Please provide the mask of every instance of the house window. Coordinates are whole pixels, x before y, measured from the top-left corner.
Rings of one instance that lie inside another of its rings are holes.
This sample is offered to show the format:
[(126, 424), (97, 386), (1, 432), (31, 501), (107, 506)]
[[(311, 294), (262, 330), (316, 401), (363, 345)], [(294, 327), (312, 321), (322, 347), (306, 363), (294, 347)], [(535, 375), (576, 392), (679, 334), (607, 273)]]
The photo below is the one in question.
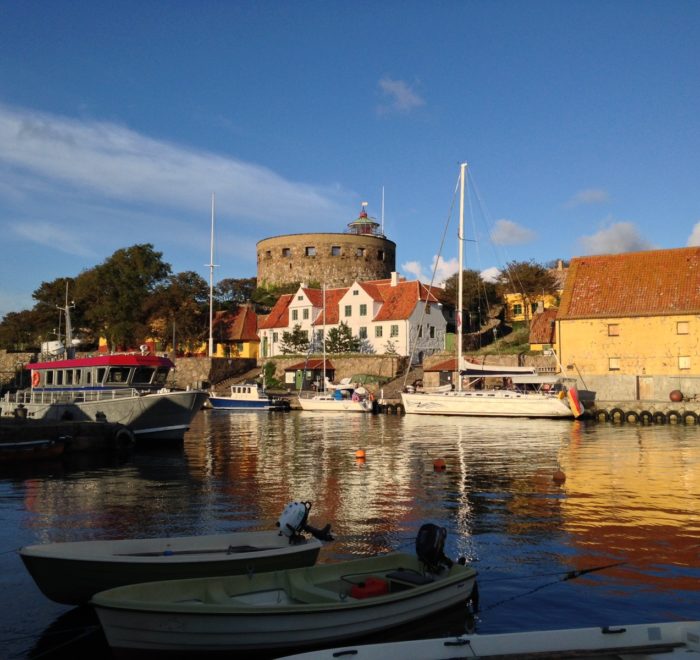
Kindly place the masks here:
[(359, 330), (359, 338), (362, 339), (366, 339), (367, 337), (367, 328), (365, 327), (360, 327)]
[(378, 250), (378, 260), (383, 261), (384, 261), (385, 257), (385, 254), (383, 250)]
[(359, 315), (362, 316), (366, 316), (367, 314), (367, 305), (365, 304), (360, 304), (359, 311)]
[(303, 309), (303, 318), (304, 320), (308, 320), (309, 318), (309, 312), (308, 308), (304, 308), (306, 309)]
[(282, 251), (282, 256), (286, 258), (290, 258), (292, 255), (291, 249), (289, 248), (283, 248)]
[(429, 337), (432, 339), (436, 338), (435, 337), (435, 326), (429, 326)]
[(298, 321), (298, 310), (294, 309), (293, 311), (292, 309), (292, 320), (296, 321), (297, 319)]
[(537, 312), (538, 307), (538, 303), (531, 303), (530, 308), (531, 306), (531, 313), (533, 314)]
[(512, 310), (513, 317), (514, 316), (519, 316), (523, 314), (523, 308), (521, 304), (514, 304)]
[(428, 303), (425, 307), (425, 313), (429, 315), (431, 312), (431, 305), (429, 304)]
[(341, 254), (341, 250), (340, 246), (332, 246), (331, 249), (331, 255), (334, 256), (340, 256)]
[(619, 336), (619, 324), (608, 324), (608, 336)]
[(423, 337), (423, 326), (419, 326), (418, 333), (418, 337), (421, 338)]
[(322, 329), (318, 330), (317, 329), (316, 336), (317, 340), (319, 341), (323, 341), (324, 337), (324, 330)]
[(316, 256), (316, 248), (312, 246), (309, 246), (305, 248), (305, 255), (308, 256)]
[(302, 295), (298, 295), (297, 298), (297, 300), (302, 301), (304, 300), (304, 296)]
[(350, 305), (345, 305), (344, 308), (344, 316), (346, 317), (350, 317), (352, 313), (352, 306)]
[(272, 335), (272, 341), (273, 343), (277, 343), (279, 338), (279, 336), (278, 332), (273, 332)]
[(391, 325), (390, 330), (390, 336), (393, 337), (397, 337), (399, 333), (399, 326), (397, 325)]
[(359, 294), (359, 290), (356, 289), (352, 291), (353, 295), (354, 296), (360, 295)]
[(611, 371), (615, 371), (620, 370), (621, 359), (618, 357), (610, 357), (609, 360), (609, 370)]
[(365, 255), (365, 248), (360, 247), (356, 249), (356, 256), (360, 257), (364, 257)]
[(381, 326), (375, 326), (375, 337), (380, 338), (383, 336), (383, 327)]
[(691, 358), (688, 356), (679, 356), (678, 361), (678, 368), (681, 370), (687, 370), (691, 368)]
[(680, 321), (682, 322), (677, 322), (677, 334), (680, 335), (685, 335), (689, 334), (689, 322), (685, 321)]

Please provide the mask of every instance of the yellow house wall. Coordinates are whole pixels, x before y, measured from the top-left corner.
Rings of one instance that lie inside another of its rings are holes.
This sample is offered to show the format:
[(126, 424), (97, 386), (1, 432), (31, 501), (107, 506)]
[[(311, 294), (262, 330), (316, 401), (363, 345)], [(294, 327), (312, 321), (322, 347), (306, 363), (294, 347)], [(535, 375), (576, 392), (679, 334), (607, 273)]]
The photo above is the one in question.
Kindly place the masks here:
[[(685, 315), (672, 316), (565, 320), (557, 320), (558, 354), (563, 365), (574, 365), (583, 373), (593, 375), (642, 375), (695, 376), (700, 375), (700, 317)], [(689, 369), (679, 369), (679, 356), (689, 357)], [(688, 322), (688, 334), (678, 334), (678, 322)], [(610, 371), (610, 358), (619, 358), (619, 370)], [(610, 324), (617, 324), (619, 329), (618, 336), (609, 336)]]
[[(530, 309), (526, 317), (525, 310), (528, 304), (525, 300), (522, 294), (506, 293), (504, 296), (506, 304), (508, 320), (514, 322), (531, 320), (533, 313)], [(549, 295), (543, 296), (536, 296), (531, 299), (529, 304), (534, 304), (543, 303), (543, 309), (550, 309), (558, 306), (559, 301), (557, 297)], [(513, 308), (515, 304), (520, 304), (522, 308), (523, 312), (517, 315), (513, 313)]]

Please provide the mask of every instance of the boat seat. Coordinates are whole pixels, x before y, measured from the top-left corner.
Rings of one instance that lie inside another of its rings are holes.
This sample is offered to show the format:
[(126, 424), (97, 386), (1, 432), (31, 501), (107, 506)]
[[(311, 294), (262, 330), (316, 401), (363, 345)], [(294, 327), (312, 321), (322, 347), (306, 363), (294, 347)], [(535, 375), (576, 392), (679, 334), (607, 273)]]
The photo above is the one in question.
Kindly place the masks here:
[(339, 594), (331, 590), (325, 589), (308, 582), (298, 575), (290, 575), (289, 580), (290, 591), (289, 594), (292, 598), (301, 602), (313, 604), (314, 603), (331, 603), (338, 602), (342, 599)]

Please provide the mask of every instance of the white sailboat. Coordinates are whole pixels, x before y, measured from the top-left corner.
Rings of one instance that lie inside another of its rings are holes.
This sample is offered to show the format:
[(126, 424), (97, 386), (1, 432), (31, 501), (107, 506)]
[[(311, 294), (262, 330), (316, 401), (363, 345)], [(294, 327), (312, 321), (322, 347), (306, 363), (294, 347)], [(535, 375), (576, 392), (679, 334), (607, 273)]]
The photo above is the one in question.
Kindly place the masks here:
[[(465, 416), (514, 416), (549, 418), (566, 418), (577, 417), (583, 413), (573, 379), (556, 378), (545, 383), (542, 378), (535, 375), (533, 370), (512, 368), (494, 369), (490, 367), (482, 369), (482, 374), (478, 375), (478, 365), (465, 361), (462, 356), (462, 321), (464, 197), (467, 164), (462, 163), (460, 175), (459, 266), (458, 293), (456, 320), (458, 330), (457, 349), (457, 369), (459, 373), (456, 390), (441, 392), (402, 392), (401, 397), (406, 414), (431, 414)], [(467, 373), (472, 377), (482, 378), (504, 377), (512, 387), (495, 389), (462, 389), (462, 373)], [(523, 372), (531, 371), (532, 376), (526, 376)]]

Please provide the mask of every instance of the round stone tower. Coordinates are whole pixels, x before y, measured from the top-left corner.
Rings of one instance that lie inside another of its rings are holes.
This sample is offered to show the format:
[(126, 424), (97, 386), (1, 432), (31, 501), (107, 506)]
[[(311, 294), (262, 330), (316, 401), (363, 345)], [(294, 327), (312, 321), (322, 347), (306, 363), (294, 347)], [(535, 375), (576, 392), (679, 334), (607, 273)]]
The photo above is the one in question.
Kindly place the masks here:
[(356, 280), (388, 279), (396, 269), (396, 244), (384, 236), (378, 223), (367, 215), (364, 203), (359, 217), (348, 224), (345, 233), (315, 233), (291, 234), (262, 239), (257, 244), (257, 282), (260, 287), (278, 286), (298, 282), (324, 284), (329, 287), (349, 286)]

